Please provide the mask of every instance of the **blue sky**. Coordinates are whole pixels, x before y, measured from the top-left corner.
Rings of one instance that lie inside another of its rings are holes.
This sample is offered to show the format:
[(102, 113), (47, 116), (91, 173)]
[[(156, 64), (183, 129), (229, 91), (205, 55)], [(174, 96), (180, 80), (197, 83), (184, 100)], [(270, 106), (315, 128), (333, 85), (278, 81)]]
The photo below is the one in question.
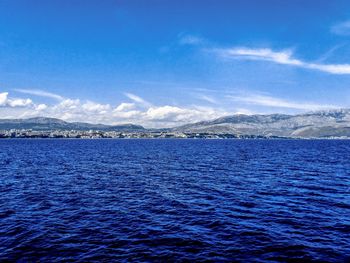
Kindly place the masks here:
[(34, 1), (0, 0), (0, 118), (23, 118), (39, 116), (57, 117), (70, 121), (81, 121), (111, 123), (135, 122), (149, 127), (170, 126), (237, 113), (294, 113), (335, 108), (350, 107), (350, 1), (311, 0), (307, 1), (248, 0), (216, 1), (79, 1)]

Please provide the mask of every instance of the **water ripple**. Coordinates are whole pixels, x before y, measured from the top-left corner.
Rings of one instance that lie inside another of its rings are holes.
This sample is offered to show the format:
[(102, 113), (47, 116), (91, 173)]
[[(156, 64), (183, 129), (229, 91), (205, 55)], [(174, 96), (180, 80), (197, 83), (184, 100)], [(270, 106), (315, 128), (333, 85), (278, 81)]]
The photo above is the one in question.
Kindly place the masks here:
[(350, 260), (350, 141), (240, 140), (0, 140), (0, 261), (41, 262), (75, 261), (80, 262), (113, 262), (117, 261), (168, 262), (198, 261), (223, 262), (241, 261), (246, 262), (345, 262)]

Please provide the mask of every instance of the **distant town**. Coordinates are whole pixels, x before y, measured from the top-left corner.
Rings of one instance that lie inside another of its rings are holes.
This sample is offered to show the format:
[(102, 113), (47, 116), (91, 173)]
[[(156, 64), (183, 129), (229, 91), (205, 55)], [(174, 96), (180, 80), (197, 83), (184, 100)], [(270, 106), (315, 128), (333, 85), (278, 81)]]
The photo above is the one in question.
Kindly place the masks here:
[(68, 130), (37, 131), (29, 129), (30, 130), (22, 129), (19, 130), (15, 129), (10, 130), (6, 130), (0, 131), (0, 138), (73, 138), (88, 139), (111, 138), (130, 139), (135, 138), (185, 138), (183, 139), (190, 138), (223, 139), (264, 139), (285, 138), (283, 137), (273, 136), (251, 135), (227, 134), (203, 133), (195, 133), (173, 132), (162, 131), (158, 132), (148, 131), (126, 132), (110, 131), (106, 131), (90, 130), (88, 131)]

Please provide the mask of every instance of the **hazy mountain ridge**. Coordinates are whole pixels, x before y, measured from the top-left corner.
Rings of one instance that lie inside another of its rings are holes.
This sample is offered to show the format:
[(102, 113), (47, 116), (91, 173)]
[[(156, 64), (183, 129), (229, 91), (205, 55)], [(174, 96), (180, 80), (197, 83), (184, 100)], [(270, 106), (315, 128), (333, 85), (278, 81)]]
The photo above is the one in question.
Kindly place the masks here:
[(235, 115), (224, 117), (211, 121), (200, 122), (186, 125), (174, 128), (173, 131), (206, 133), (207, 132), (245, 134), (254, 135), (275, 136), (298, 137), (330, 137), (334, 136), (338, 137), (343, 136), (350, 136), (350, 109), (341, 109), (337, 110), (321, 111), (295, 115), (278, 114), (264, 115)]
[(59, 119), (53, 118), (37, 117), (39, 118), (19, 119), (0, 119), (0, 130), (19, 129), (46, 130), (87, 130), (118, 131), (141, 131), (145, 129), (141, 126), (132, 124), (110, 125), (98, 124), (94, 124), (79, 122), (67, 122)]

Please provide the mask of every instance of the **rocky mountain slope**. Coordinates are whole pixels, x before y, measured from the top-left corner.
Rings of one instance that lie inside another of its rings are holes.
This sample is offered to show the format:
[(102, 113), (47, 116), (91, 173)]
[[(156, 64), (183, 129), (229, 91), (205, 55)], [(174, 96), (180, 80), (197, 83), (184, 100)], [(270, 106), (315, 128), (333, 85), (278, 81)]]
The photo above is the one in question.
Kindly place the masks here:
[(350, 136), (350, 109), (338, 109), (340, 110), (335, 110), (312, 112), (303, 114), (295, 115), (274, 114), (268, 115), (236, 115), (224, 117), (210, 121), (205, 121), (186, 125), (174, 128), (173, 131), (205, 133), (219, 133), (242, 134), (256, 135), (273, 136), (300, 137), (306, 137), (304, 138), (315, 137)]

